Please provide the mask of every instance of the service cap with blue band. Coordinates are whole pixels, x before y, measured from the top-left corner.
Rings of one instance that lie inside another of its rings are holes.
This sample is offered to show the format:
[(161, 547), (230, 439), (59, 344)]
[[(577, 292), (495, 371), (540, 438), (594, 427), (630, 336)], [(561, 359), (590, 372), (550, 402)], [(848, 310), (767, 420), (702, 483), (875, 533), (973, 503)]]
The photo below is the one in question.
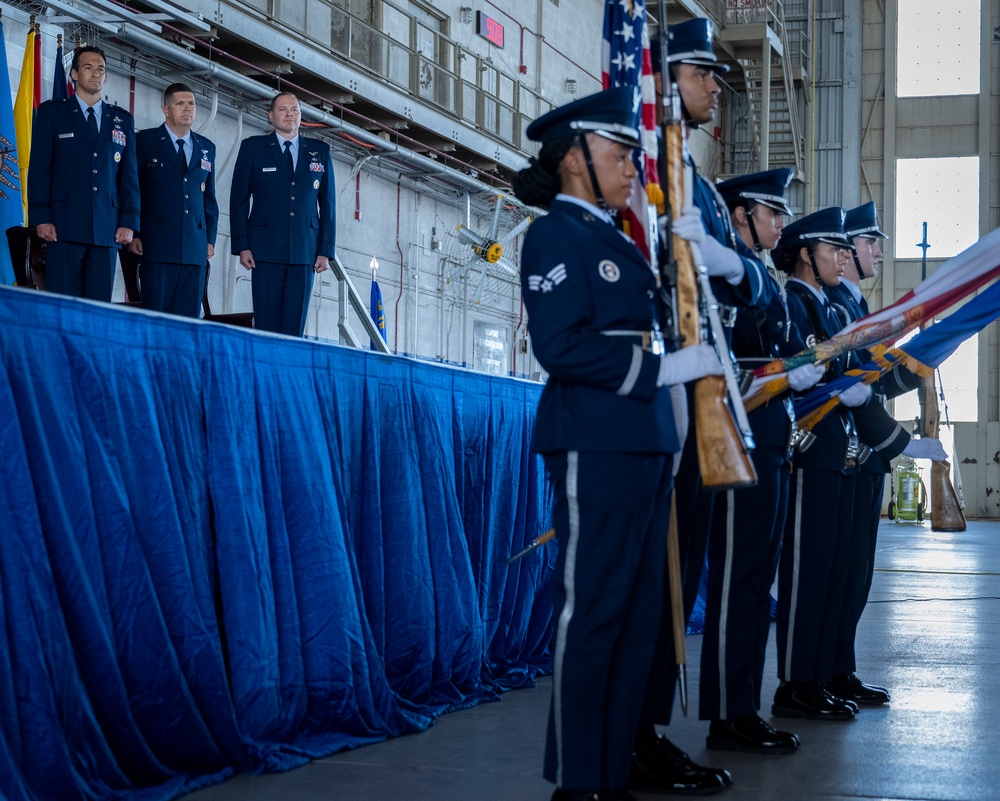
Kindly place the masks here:
[(825, 242), (841, 248), (848, 248), (851, 244), (844, 231), (845, 211), (839, 207), (829, 207), (803, 217), (784, 227), (778, 246), (781, 250), (790, 251), (808, 245), (813, 242)]
[(631, 147), (642, 147), (640, 133), (636, 125), (636, 115), (633, 103), (634, 93), (631, 87), (617, 87), (593, 94), (552, 110), (533, 121), (526, 130), (529, 139), (544, 143), (550, 141), (579, 135), (588, 132)]
[(870, 201), (846, 212), (844, 228), (846, 236), (851, 239), (855, 237), (878, 238), (889, 238), (880, 229), (877, 217), (877, 211), (875, 203)]
[[(697, 18), (668, 26), (668, 63), (672, 64), (683, 63), (694, 64), (707, 67), (716, 72), (727, 73), (731, 68), (727, 65), (719, 62), (713, 49), (714, 26), (711, 20), (703, 18)], [(658, 58), (663, 59), (658, 52)]]
[(793, 176), (793, 170), (785, 167), (733, 178), (719, 183), (716, 187), (728, 206), (732, 207), (740, 205), (740, 199), (752, 201), (776, 210), (785, 215), (791, 216), (793, 211), (788, 207), (785, 195)]

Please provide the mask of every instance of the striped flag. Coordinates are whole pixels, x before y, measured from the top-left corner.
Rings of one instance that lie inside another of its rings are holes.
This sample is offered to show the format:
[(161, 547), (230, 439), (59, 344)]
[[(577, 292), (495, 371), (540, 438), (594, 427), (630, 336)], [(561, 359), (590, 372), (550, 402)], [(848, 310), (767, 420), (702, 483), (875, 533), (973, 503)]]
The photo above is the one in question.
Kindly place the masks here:
[(904, 344), (875, 355), (872, 361), (811, 392), (803, 398), (795, 400), (796, 415), (803, 427), (809, 428), (821, 419), (834, 397), (848, 387), (861, 381), (870, 384), (899, 364), (912, 372), (928, 378), (966, 340), (980, 331), (1000, 316), (1000, 283), (995, 283), (987, 289), (970, 300), (950, 315), (920, 332)]
[(754, 371), (754, 379), (743, 401), (749, 411), (788, 389), (785, 372), (803, 364), (828, 361), (847, 351), (870, 348), (874, 345), (891, 345), (910, 332), (933, 319), (1000, 276), (1000, 227), (961, 253), (944, 263), (931, 275), (893, 304), (851, 323), (835, 336), (788, 358), (776, 360)]
[(634, 88), (635, 125), (640, 131), (643, 143), (643, 153), (634, 152), (633, 157), (638, 175), (629, 203), (629, 207), (621, 212), (626, 231), (648, 259), (650, 255), (650, 218), (646, 186), (658, 184), (657, 160), (656, 103), (645, 0), (606, 0), (602, 49), (602, 84), (605, 89), (626, 86)]

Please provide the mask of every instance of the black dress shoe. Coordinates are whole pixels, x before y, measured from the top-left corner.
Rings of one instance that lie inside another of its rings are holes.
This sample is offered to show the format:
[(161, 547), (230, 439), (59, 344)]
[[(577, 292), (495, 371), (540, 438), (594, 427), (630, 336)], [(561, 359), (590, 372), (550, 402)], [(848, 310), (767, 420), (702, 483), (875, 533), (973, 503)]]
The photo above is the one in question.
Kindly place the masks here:
[(775, 754), (793, 754), (799, 746), (799, 739), (795, 734), (775, 729), (763, 720), (755, 712), (736, 718), (712, 721), (709, 734), (706, 739), (707, 747), (712, 750), (738, 751), (748, 753)]
[(561, 788), (557, 788), (552, 797), (551, 801), (637, 801), (636, 797), (626, 790), (612, 791), (608, 790), (572, 791)]
[(653, 793), (685, 795), (705, 795), (720, 792), (732, 783), (731, 775), (725, 770), (701, 766), (693, 762), (687, 754), (663, 736), (639, 746), (633, 756), (628, 785), (630, 789)]
[(854, 704), (834, 697), (819, 682), (787, 682), (777, 688), (771, 713), (776, 717), (787, 717), (817, 720), (831, 720), (844, 721), (853, 719), (857, 708)]
[(849, 674), (836, 674), (831, 682), (827, 684), (828, 690), (837, 697), (854, 701), (858, 704), (876, 706), (888, 703), (890, 699), (888, 691), (884, 688), (864, 683), (854, 672)]

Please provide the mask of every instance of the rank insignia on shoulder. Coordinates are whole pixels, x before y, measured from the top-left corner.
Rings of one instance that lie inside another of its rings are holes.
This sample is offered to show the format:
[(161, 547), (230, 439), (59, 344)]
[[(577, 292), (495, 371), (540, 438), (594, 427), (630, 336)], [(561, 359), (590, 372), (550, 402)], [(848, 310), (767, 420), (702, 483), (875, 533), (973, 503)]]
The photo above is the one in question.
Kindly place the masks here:
[(567, 274), (565, 263), (560, 263), (543, 276), (541, 275), (532, 275), (528, 276), (528, 287), (530, 291), (540, 291), (544, 293), (550, 292), (559, 284), (567, 278)]
[(583, 220), (586, 222), (592, 222), (596, 220), (596, 217), (592, 214), (586, 211), (583, 216)]
[(604, 260), (599, 263), (598, 268), (599, 275), (605, 280), (609, 282), (617, 282), (621, 276), (620, 268), (613, 262), (609, 260)]

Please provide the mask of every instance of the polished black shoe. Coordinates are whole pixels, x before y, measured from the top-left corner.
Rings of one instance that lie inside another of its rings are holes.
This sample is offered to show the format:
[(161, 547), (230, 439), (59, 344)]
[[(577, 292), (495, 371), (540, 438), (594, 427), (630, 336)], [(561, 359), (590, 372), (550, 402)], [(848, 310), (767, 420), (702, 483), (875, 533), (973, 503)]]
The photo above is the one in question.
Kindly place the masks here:
[(793, 733), (776, 730), (754, 712), (737, 718), (712, 721), (706, 741), (707, 748), (714, 750), (736, 751), (748, 753), (771, 754), (793, 754), (799, 747), (799, 738)]
[(853, 719), (858, 708), (854, 703), (832, 696), (819, 682), (786, 682), (776, 690), (772, 707), (772, 714), (776, 717), (787, 717), (817, 720), (829, 720), (844, 721)]
[(612, 791), (608, 790), (576, 791), (571, 791), (561, 788), (557, 788), (552, 797), (551, 801), (637, 801), (636, 796), (625, 790)]
[(720, 792), (732, 783), (731, 775), (725, 770), (701, 766), (693, 762), (687, 754), (662, 735), (653, 740), (640, 746), (633, 755), (628, 785), (630, 789), (653, 793), (685, 795), (705, 795)]
[(864, 683), (854, 672), (849, 674), (836, 674), (832, 681), (827, 684), (828, 690), (834, 695), (841, 698), (851, 700), (862, 705), (879, 706), (887, 703), (891, 700), (888, 691), (884, 688)]

